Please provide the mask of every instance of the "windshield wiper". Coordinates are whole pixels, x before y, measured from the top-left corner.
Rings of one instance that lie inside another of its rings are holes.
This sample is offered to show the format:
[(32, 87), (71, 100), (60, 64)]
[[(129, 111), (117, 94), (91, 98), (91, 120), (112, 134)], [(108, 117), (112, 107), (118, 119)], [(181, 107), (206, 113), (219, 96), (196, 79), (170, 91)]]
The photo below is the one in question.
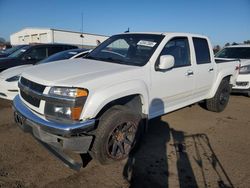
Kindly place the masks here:
[(97, 57), (99, 58), (91, 56), (86, 56), (88, 57), (83, 57), (87, 59), (91, 59), (95, 60), (108, 62), (113, 63), (121, 64), (125, 65), (140, 66), (138, 65), (128, 61), (124, 61), (119, 59), (115, 59), (111, 57), (105, 58)]
[(115, 59), (111, 57), (107, 58), (102, 58), (106, 61), (119, 63), (123, 63), (123, 61), (118, 59)]
[(99, 57), (87, 56), (83, 58), (97, 60), (101, 61), (105, 61), (118, 63), (122, 63), (123, 61), (116, 59), (115, 59), (111, 57), (105, 58)]

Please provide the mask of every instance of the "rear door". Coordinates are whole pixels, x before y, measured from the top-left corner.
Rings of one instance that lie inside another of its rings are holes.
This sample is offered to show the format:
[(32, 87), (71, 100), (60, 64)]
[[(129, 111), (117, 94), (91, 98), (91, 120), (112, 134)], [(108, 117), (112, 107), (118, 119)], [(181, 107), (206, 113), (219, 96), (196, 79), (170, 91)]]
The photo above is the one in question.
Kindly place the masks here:
[(175, 37), (170, 39), (165, 46), (160, 54), (156, 64), (156, 66), (159, 62), (160, 56), (165, 55), (172, 55), (175, 60), (175, 65), (171, 70), (163, 71), (152, 70), (152, 75), (151, 98), (151, 102), (149, 112), (149, 118), (151, 118), (164, 114), (168, 112), (184, 106), (189, 103), (192, 98), (194, 87), (194, 79), (193, 64), (191, 61), (189, 39), (186, 37)]
[(194, 97), (198, 99), (207, 96), (213, 84), (215, 73), (215, 62), (212, 61), (211, 53), (209, 44), (206, 38), (192, 37), (195, 55), (195, 59), (196, 63), (195, 66), (195, 71), (194, 73), (196, 76), (195, 84)]

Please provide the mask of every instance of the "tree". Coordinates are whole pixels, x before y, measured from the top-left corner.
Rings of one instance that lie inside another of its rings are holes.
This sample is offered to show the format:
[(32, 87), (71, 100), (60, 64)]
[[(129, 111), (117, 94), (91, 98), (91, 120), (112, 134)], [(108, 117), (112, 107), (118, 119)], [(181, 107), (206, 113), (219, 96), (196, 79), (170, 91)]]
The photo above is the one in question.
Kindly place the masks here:
[(214, 53), (216, 53), (221, 50), (221, 49), (220, 45), (216, 45), (216, 47), (215, 45), (213, 49)]
[(244, 44), (250, 44), (250, 40), (246, 40), (245, 42), (244, 40)]

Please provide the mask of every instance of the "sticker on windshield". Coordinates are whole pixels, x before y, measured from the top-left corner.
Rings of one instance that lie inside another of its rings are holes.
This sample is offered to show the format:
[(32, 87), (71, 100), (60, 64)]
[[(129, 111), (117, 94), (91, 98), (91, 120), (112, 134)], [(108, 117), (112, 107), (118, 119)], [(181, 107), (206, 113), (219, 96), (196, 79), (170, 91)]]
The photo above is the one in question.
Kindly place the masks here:
[(149, 41), (141, 40), (137, 43), (137, 45), (150, 47), (154, 47), (156, 43), (156, 42)]
[(78, 53), (76, 52), (69, 52), (69, 54), (70, 54), (74, 55)]
[(22, 49), (19, 51), (24, 52), (26, 51), (26, 49)]

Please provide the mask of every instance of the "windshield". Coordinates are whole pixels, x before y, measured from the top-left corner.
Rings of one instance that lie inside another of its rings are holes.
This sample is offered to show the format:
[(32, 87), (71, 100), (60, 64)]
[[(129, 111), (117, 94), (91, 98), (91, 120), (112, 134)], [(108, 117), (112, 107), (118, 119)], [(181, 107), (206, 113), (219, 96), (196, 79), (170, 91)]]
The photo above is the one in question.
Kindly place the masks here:
[(22, 55), (29, 47), (30, 49), (30, 46), (25, 46), (19, 49), (13, 53), (8, 56), (10, 57), (18, 57)]
[(89, 54), (84, 58), (92, 59), (114, 63), (129, 65), (142, 66), (146, 64), (164, 37), (163, 35), (147, 34), (123, 34), (117, 35), (111, 37), (102, 43)]
[(231, 47), (229, 48), (225, 48), (216, 54), (215, 57), (222, 58), (233, 58), (246, 59), (250, 59), (250, 47)]

